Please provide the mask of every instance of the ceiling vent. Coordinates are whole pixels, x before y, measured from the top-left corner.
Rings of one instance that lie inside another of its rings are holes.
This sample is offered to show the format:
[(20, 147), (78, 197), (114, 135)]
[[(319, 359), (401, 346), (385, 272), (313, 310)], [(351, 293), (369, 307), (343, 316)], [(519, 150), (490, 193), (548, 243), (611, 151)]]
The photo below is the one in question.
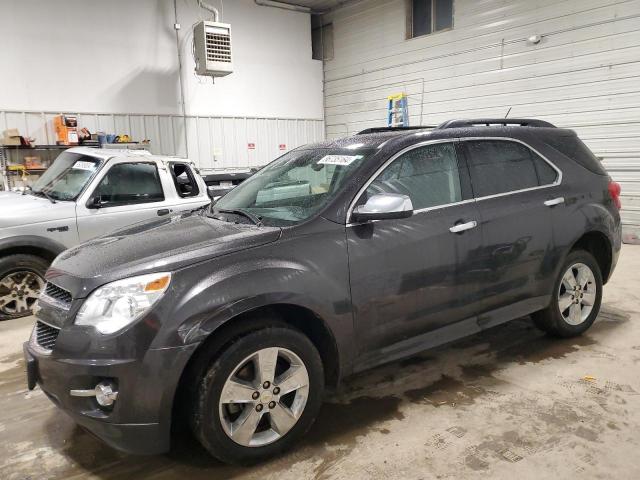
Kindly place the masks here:
[(231, 29), (229, 24), (210, 21), (201, 21), (195, 25), (193, 29), (194, 45), (195, 70), (198, 75), (216, 77), (223, 77), (233, 72), (231, 37)]

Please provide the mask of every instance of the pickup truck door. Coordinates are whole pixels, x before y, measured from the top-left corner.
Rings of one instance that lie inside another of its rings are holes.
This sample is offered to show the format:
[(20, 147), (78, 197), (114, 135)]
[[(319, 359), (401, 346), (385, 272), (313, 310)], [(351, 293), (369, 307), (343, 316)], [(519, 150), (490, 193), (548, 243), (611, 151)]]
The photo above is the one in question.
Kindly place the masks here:
[(170, 214), (175, 209), (178, 199), (164, 163), (151, 159), (145, 160), (126, 158), (112, 160), (98, 176), (76, 206), (78, 234), (81, 242), (112, 232), (132, 224)]

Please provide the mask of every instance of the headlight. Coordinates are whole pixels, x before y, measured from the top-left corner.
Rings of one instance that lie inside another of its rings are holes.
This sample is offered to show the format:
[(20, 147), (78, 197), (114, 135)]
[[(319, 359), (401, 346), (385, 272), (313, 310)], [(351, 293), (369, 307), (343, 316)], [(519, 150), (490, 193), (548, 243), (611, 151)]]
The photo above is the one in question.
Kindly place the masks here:
[(94, 291), (86, 300), (76, 317), (75, 325), (93, 325), (101, 334), (108, 334), (116, 332), (128, 325), (149, 311), (152, 307), (163, 295), (170, 283), (171, 273), (156, 273), (129, 278), (113, 282), (103, 286)]

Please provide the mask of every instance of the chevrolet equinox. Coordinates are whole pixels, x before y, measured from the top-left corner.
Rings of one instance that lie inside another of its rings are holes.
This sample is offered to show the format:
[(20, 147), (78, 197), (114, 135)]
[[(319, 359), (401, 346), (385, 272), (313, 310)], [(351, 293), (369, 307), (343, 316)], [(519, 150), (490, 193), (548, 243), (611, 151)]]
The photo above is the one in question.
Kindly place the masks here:
[(559, 337), (578, 336), (592, 325), (599, 311), (603, 287), (613, 271), (621, 248), (620, 188), (575, 133), (540, 120), (522, 119), (451, 120), (434, 129), (371, 129), (347, 138), (301, 147), (278, 158), (215, 203), (190, 212), (135, 225), (62, 252), (48, 270), (31, 339), (24, 345), (29, 389), (38, 384), (50, 399), (79, 423), (112, 446), (126, 452), (152, 454), (169, 450), (172, 429), (185, 422), (210, 454), (226, 462), (247, 464), (260, 461), (296, 444), (314, 422), (326, 388), (334, 389), (345, 376), (529, 315), (542, 330)]

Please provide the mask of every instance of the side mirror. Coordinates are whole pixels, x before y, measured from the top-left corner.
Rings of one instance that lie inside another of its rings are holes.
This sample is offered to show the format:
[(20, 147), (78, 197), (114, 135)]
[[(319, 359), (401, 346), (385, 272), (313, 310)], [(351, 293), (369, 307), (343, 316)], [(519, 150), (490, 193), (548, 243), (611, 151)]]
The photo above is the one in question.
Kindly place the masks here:
[(387, 193), (389, 194), (377, 194), (370, 197), (364, 205), (360, 205), (355, 208), (352, 213), (352, 221), (359, 222), (365, 222), (375, 220), (399, 219), (411, 217), (413, 214), (413, 206), (410, 198), (407, 195)]
[(103, 207), (104, 205), (104, 201), (103, 203), (101, 197), (102, 196), (98, 195), (97, 196), (91, 197), (86, 206), (90, 209), (99, 209)]

